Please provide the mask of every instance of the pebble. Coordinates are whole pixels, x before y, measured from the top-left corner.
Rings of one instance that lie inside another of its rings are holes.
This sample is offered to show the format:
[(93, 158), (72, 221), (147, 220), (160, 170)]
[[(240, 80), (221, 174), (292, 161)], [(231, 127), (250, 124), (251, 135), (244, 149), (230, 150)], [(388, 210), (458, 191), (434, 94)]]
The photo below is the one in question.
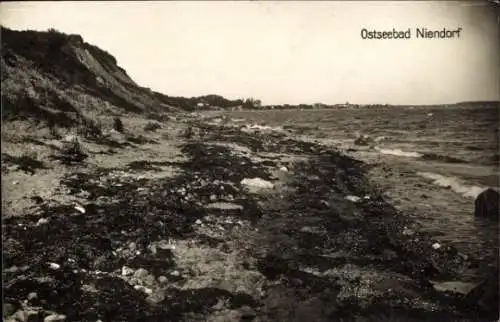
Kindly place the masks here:
[(304, 226), (300, 228), (299, 231), (303, 233), (313, 233), (315, 232), (313, 228), (309, 226)]
[(439, 243), (434, 243), (432, 246), (433, 249), (436, 250), (442, 247), (441, 246)]
[(210, 201), (214, 201), (217, 200), (217, 196), (214, 194), (213, 193), (210, 197)]
[(155, 284), (155, 279), (154, 275), (150, 274), (144, 278), (144, 284), (149, 285), (147, 286), (151, 286)]
[(32, 292), (28, 294), (27, 299), (30, 301), (35, 299), (39, 296), (38, 295), (36, 292)]
[(195, 222), (195, 224), (200, 225), (202, 224), (202, 221), (199, 219), (198, 218)]
[(122, 269), (122, 276), (126, 276), (131, 275), (134, 273), (134, 270), (126, 266), (123, 266)]
[(83, 214), (85, 214), (86, 211), (84, 210), (86, 209), (81, 206), (77, 205), (73, 208), (75, 209)]
[(66, 315), (60, 314), (52, 314), (48, 316), (47, 315), (44, 319), (44, 322), (48, 322), (65, 321), (66, 319)]
[(142, 268), (139, 268), (136, 272), (135, 270), (134, 277), (139, 278), (143, 278), (147, 276), (149, 275), (147, 274), (149, 274), (147, 270)]
[(60, 267), (60, 265), (56, 263), (49, 263), (49, 268), (54, 270), (58, 270)]
[(139, 285), (135, 285), (134, 288), (135, 289), (143, 292), (149, 295), (153, 293), (152, 289), (150, 289), (146, 287)]
[(168, 278), (162, 275), (163, 276), (159, 276), (158, 278), (158, 282), (163, 284), (168, 282)]
[(149, 244), (151, 245), (147, 245), (149, 246), (147, 247), (153, 255), (156, 255), (157, 251), (157, 248), (155, 244)]
[(404, 229), (402, 233), (404, 234), (402, 235), (406, 235), (410, 236), (414, 234), (414, 232), (410, 229), (409, 229), (406, 227), (404, 227)]
[(180, 272), (176, 270), (174, 272), (173, 270), (170, 274), (170, 275), (174, 276), (178, 276), (176, 277), (180, 276)]
[(135, 242), (131, 242), (130, 244), (129, 242), (128, 248), (132, 251), (136, 250), (137, 245), (136, 244)]
[(355, 203), (360, 201), (361, 199), (360, 197), (351, 195), (349, 195), (345, 197), (345, 199)]
[(280, 171), (284, 172), (288, 172), (288, 170), (285, 166), (281, 166), (283, 167), (280, 167)]
[(163, 291), (157, 291), (147, 297), (146, 300), (149, 304), (150, 303), (154, 305), (157, 304), (161, 302), (165, 299), (165, 292)]
[(157, 247), (163, 250), (174, 250), (176, 249), (175, 245), (169, 243), (168, 241), (163, 240), (157, 244)]

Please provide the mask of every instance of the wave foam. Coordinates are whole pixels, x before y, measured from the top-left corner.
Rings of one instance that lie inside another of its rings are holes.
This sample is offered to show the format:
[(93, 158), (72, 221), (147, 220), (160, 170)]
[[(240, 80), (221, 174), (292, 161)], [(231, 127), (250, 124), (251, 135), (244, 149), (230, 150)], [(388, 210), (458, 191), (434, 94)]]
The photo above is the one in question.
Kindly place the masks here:
[(416, 152), (407, 152), (400, 149), (385, 149), (377, 147), (374, 149), (383, 154), (399, 156), (408, 157), (418, 158), (423, 156), (423, 154)]
[(272, 126), (255, 124), (249, 125), (247, 124), (243, 130), (247, 130), (253, 131), (251, 130), (264, 131), (276, 131), (280, 132), (283, 131), (283, 128), (279, 126)]
[(427, 172), (418, 172), (417, 174), (423, 177), (434, 181), (433, 183), (439, 186), (444, 187), (450, 187), (454, 192), (458, 193), (467, 198), (475, 198), (486, 189), (483, 187), (475, 186), (471, 186), (463, 184), (458, 178), (454, 177), (447, 177), (439, 174)]
[(432, 153), (406, 152), (400, 149), (391, 149), (375, 147), (374, 149), (379, 152), (383, 154), (390, 155), (406, 157), (419, 158), (423, 160), (433, 161), (437, 161), (447, 163), (467, 163), (465, 160), (449, 156), (444, 155), (440, 155)]

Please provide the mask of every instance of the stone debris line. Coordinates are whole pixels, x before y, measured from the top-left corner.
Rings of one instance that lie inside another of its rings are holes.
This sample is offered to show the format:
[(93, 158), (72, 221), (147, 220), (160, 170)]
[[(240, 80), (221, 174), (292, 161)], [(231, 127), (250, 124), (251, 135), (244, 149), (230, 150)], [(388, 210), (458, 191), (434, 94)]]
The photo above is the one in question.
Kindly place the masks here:
[[(187, 161), (177, 164), (181, 171), (169, 179), (143, 176), (133, 172), (149, 166), (137, 161), (126, 170), (98, 168), (94, 171), (76, 171), (61, 181), (66, 193), (84, 198), (86, 202), (63, 204), (42, 200), (35, 215), (4, 219), (4, 315), (7, 321), (287, 321), (351, 321), (376, 320), (415, 321), (432, 319), (478, 321), (484, 317), (475, 304), (471, 285), (445, 284), (458, 278), (471, 259), (452, 248), (418, 231), (417, 227), (389, 205), (364, 177), (365, 165), (320, 144), (295, 140), (283, 130), (264, 126), (244, 126), (206, 120), (200, 123), (194, 119), (187, 122), (204, 138), (202, 143), (193, 138), (180, 144)], [(472, 306), (464, 305), (464, 293), (468, 299)], [(455, 288), (456, 292), (441, 291)]]

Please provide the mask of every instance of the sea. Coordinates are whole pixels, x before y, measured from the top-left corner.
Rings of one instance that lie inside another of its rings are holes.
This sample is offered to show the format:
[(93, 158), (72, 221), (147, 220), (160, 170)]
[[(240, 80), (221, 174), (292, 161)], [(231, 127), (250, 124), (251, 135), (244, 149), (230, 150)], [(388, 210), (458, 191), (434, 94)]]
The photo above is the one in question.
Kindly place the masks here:
[[(401, 205), (402, 211), (411, 211), (414, 220), (444, 243), (456, 246), (459, 250), (484, 262), (498, 261), (498, 223), (474, 219), (474, 201), (477, 195), (489, 187), (499, 190), (499, 136), (500, 104), (492, 105), (463, 104), (459, 106), (443, 106), (423, 107), (419, 106), (327, 109), (240, 111), (229, 112), (229, 116), (253, 124), (265, 125), (283, 129), (292, 128), (300, 130), (301, 135), (316, 139), (320, 142), (329, 141), (339, 149), (347, 152), (361, 150), (351, 155), (364, 161), (382, 162), (387, 167), (404, 166), (412, 176), (391, 181), (392, 202)], [(353, 141), (364, 134), (373, 140), (369, 148), (356, 146)], [(430, 195), (426, 200), (419, 197), (424, 194)], [(385, 180), (382, 175), (374, 180)], [(429, 184), (435, 187), (429, 191)]]

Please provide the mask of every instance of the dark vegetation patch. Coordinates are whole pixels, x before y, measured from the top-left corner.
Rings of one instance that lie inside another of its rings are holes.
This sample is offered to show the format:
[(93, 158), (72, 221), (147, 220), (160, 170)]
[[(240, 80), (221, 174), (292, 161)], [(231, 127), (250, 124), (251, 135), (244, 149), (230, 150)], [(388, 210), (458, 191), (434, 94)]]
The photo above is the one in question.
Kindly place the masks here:
[[(83, 204), (86, 213), (82, 213), (70, 205), (51, 206), (41, 201), (38, 216), (10, 218), (4, 219), (4, 267), (29, 265), (29, 273), (15, 272), (7, 276), (9, 282), (3, 290), (8, 301), (17, 305), (23, 301), (30, 292), (38, 292), (43, 307), (67, 315), (68, 319), (77, 321), (101, 319), (112, 320), (177, 320), (186, 312), (207, 314), (219, 299), (227, 299), (232, 309), (243, 305), (256, 306), (256, 302), (248, 295), (210, 288), (182, 291), (171, 289), (166, 291), (167, 298), (157, 306), (146, 302), (144, 293), (138, 291), (117, 277), (89, 275), (91, 271), (118, 272), (125, 265), (134, 269), (144, 268), (155, 276), (166, 275), (176, 268), (172, 251), (166, 250), (153, 254), (148, 247), (152, 242), (171, 239), (196, 238), (202, 243), (217, 246), (225, 241), (205, 236), (196, 236), (193, 229), (195, 221), (206, 216), (209, 212), (194, 202), (204, 196), (208, 199), (216, 188), (224, 187), (224, 193), (231, 194), (247, 207), (247, 213), (238, 218), (260, 216), (256, 201), (243, 195), (238, 189), (220, 180), (226, 179), (238, 182), (246, 176), (269, 176), (266, 172), (253, 166), (248, 158), (245, 165), (239, 165), (241, 160), (222, 147), (193, 143), (182, 148), (192, 159), (181, 165), (184, 171), (180, 176), (172, 179), (150, 180), (129, 177), (132, 173), (109, 169), (98, 169), (90, 173), (82, 172), (75, 173), (62, 180), (61, 184), (69, 188), (70, 195), (79, 193), (83, 190), (89, 193), (88, 202)], [(172, 163), (167, 161), (160, 162), (137, 161), (128, 166), (133, 169), (142, 169), (152, 166)], [(94, 285), (96, 292), (83, 292), (82, 287), (85, 283)], [(57, 263), (62, 266), (57, 270), (51, 270), (48, 263)], [(134, 242), (134, 252), (128, 251), (130, 242)], [(38, 224), (40, 217), (49, 220), (44, 224)], [(193, 198), (185, 198), (188, 192)]]
[(22, 140), (23, 143), (30, 143), (39, 146), (46, 146), (46, 143), (43, 142), (37, 139), (30, 137), (23, 137)]
[[(157, 276), (168, 273), (175, 265), (172, 252), (161, 252), (161, 257), (155, 256), (147, 248), (151, 242), (173, 238), (181, 238), (192, 235), (192, 225), (196, 219), (203, 217), (205, 213), (203, 209), (186, 202), (178, 195), (170, 193), (174, 187), (172, 182), (153, 182), (147, 186), (149, 193), (141, 194), (136, 188), (146, 188), (146, 181), (127, 181), (116, 178), (101, 185), (101, 176), (105, 175), (108, 170), (100, 170), (95, 173), (74, 175), (63, 182), (75, 193), (83, 189), (90, 192), (90, 200), (108, 197), (109, 203), (85, 203), (85, 214), (80, 213), (71, 206), (54, 207), (42, 206), (42, 216), (50, 221), (45, 225), (35, 225), (39, 217), (11, 219), (5, 221), (5, 234), (11, 241), (4, 250), (4, 263), (5, 267), (30, 265), (30, 275), (27, 280), (33, 285), (28, 288), (30, 292), (43, 290), (44, 286), (37, 282), (36, 277), (48, 277), (52, 273), (47, 264), (53, 262), (61, 264), (61, 270), (71, 272), (73, 268), (111, 272), (118, 270), (124, 265), (134, 268), (144, 268)], [(96, 294), (83, 293), (78, 282), (81, 277), (71, 274), (67, 277), (60, 276), (57, 283), (48, 287), (55, 295), (45, 298), (47, 302), (44, 307), (58, 310), (74, 320), (87, 320), (93, 313), (109, 320), (134, 320), (138, 318), (152, 317), (156, 314), (166, 314), (165, 308), (158, 312), (144, 301), (144, 294), (136, 291), (120, 279), (112, 278), (101, 280), (97, 283), (106, 282), (106, 287), (100, 288)], [(11, 302), (21, 302), (27, 295), (19, 291), (19, 285), (14, 283), (5, 288), (5, 293)], [(140, 251), (140, 256), (133, 253), (115, 255), (118, 248), (126, 246), (132, 241), (136, 244), (134, 251)], [(186, 299), (184, 309), (188, 311), (200, 301), (193, 303)], [(78, 309), (68, 303), (78, 303)], [(76, 261), (68, 263), (68, 258)], [(118, 183), (120, 187), (112, 187)]]
[(20, 156), (12, 156), (6, 153), (2, 153), (2, 164), (6, 163), (7, 164), (17, 165), (17, 170), (23, 171), (32, 175), (38, 170), (43, 169), (48, 169), (43, 162), (36, 159), (36, 157), (28, 154), (24, 154)]
[(119, 142), (108, 137), (100, 137), (98, 138), (92, 140), (92, 141), (97, 144), (108, 146), (108, 147), (118, 149), (122, 149), (128, 147), (133, 147), (133, 144), (132, 144), (128, 142)]
[(29, 120), (36, 123), (44, 123), (47, 125), (56, 124), (62, 127), (68, 127), (75, 126), (79, 123), (64, 112), (58, 111), (51, 111), (41, 106), (41, 104), (33, 98), (26, 96), (16, 97), (12, 97), (2, 94), (2, 116), (5, 121), (22, 120)]
[(247, 178), (259, 177), (266, 180), (270, 180), (270, 173), (262, 168), (255, 165), (250, 158), (242, 156), (235, 156), (229, 148), (217, 145), (208, 145), (196, 142), (187, 144), (182, 148), (182, 152), (187, 154), (193, 159), (190, 163), (186, 165), (186, 171), (205, 173), (210, 174), (211, 177), (221, 180), (239, 183), (242, 179)]
[(265, 153), (280, 153), (314, 155), (320, 154), (327, 150), (316, 144), (292, 139), (286, 136), (286, 134), (279, 132), (262, 132), (250, 133), (242, 132), (241, 129), (229, 126), (219, 126), (207, 124), (192, 123), (204, 133), (207, 140), (220, 141), (229, 141), (240, 145), (245, 146), (254, 152)]
[(140, 171), (162, 171), (161, 167), (168, 166), (182, 166), (185, 164), (181, 162), (159, 161), (137, 160), (139, 161), (134, 161), (130, 162), (127, 166), (128, 169)]
[(79, 136), (89, 139), (94, 140), (101, 138), (103, 134), (102, 130), (103, 126), (101, 122), (88, 118), (82, 116), (81, 118), (80, 116), (77, 132)]
[(159, 122), (165, 122), (170, 120), (170, 118), (168, 115), (159, 113), (148, 113), (146, 116), (147, 119)]
[(125, 132), (124, 131), (124, 126), (122, 121), (119, 117), (115, 117), (113, 120), (113, 129), (118, 132), (121, 133)]
[(144, 127), (144, 131), (149, 132), (154, 132), (162, 127), (161, 126), (159, 123), (153, 122), (148, 122)]
[(60, 160), (64, 164), (68, 165), (75, 164), (79, 164), (83, 162), (88, 158), (88, 154), (85, 153), (82, 145), (76, 137), (73, 141), (69, 142), (65, 142), (60, 150), (58, 155), (51, 156), (56, 160)]
[(183, 313), (187, 311), (200, 314), (207, 314), (214, 310), (211, 308), (221, 300), (227, 300), (229, 309), (235, 309), (247, 305), (253, 307), (257, 305), (257, 304), (253, 298), (245, 294), (239, 293), (231, 293), (225, 290), (214, 288), (202, 288), (195, 290), (181, 290), (173, 291), (170, 297), (161, 303), (160, 304), (161, 306), (168, 307), (172, 318), (177, 320), (181, 319)]
[[(267, 256), (260, 258), (258, 268), (268, 279), (284, 279), (286, 287), (297, 292), (307, 293), (312, 298), (333, 292), (323, 305), (332, 309), (332, 313), (319, 313), (325, 320), (352, 317), (355, 311), (357, 316), (369, 319), (388, 311), (398, 310), (397, 317), (416, 311), (428, 318), (438, 313), (449, 317), (465, 314), (458, 299), (451, 300), (433, 291), (428, 279), (442, 279), (456, 276), (465, 263), (454, 248), (449, 248), (437, 251), (432, 249), (432, 240), (427, 235), (416, 233), (410, 237), (401, 233), (409, 222), (382, 198), (378, 192), (371, 187), (365, 178), (363, 164), (333, 151), (323, 151), (307, 162), (297, 164), (292, 170), (294, 191), (285, 197), (276, 209), (264, 209), (267, 215), (260, 226), (269, 240), (264, 247), (270, 247)], [(349, 282), (339, 280), (331, 276), (316, 276), (304, 271), (299, 267), (308, 267), (322, 272), (347, 264), (353, 264), (378, 270), (403, 274), (421, 286), (418, 292), (418, 297), (440, 305), (442, 312), (425, 311), (408, 306), (398, 307), (396, 303), (405, 300), (391, 295), (369, 298), (369, 307), (355, 298), (339, 299), (333, 291), (357, 286)], [(356, 204), (343, 199), (348, 195), (370, 198)], [(330, 257), (324, 255), (341, 251), (339, 255)], [(392, 254), (391, 258), (384, 258), (385, 252)], [(310, 145), (307, 150), (316, 149)]]

